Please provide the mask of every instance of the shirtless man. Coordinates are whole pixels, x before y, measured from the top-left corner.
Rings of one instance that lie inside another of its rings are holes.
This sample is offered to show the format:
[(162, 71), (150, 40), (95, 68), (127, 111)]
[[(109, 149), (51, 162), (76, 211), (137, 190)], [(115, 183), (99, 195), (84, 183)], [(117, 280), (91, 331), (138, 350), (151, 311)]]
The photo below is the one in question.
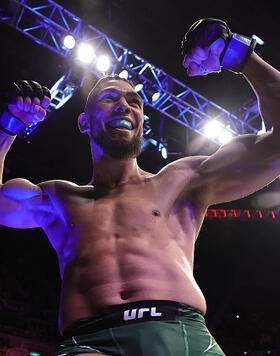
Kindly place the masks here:
[[(259, 136), (251, 134), (237, 137), (209, 157), (204, 156), (188, 157), (172, 162), (155, 175), (144, 171), (137, 166), (136, 157), (140, 153), (143, 128), (143, 102), (130, 83), (119, 78), (108, 78), (98, 83), (89, 95), (84, 113), (80, 115), (78, 121), (81, 132), (87, 133), (90, 139), (93, 161), (93, 177), (88, 185), (82, 187), (68, 181), (54, 180), (35, 185), (24, 179), (13, 179), (2, 184), (0, 198), (1, 207), (0, 224), (14, 228), (29, 228), (42, 227), (57, 253), (62, 281), (59, 327), (64, 338), (55, 355), (85, 355), (172, 356), (224, 354), (205, 326), (204, 316), (206, 309), (205, 299), (193, 276), (194, 248), (208, 205), (234, 200), (253, 193), (271, 182), (280, 174), (279, 120), (280, 106), (279, 96), (280, 82), (280, 73), (254, 53), (252, 43), (239, 44), (246, 53), (229, 55), (235, 36), (221, 29), (224, 25), (213, 19), (191, 27), (183, 41), (184, 57), (183, 64), (190, 76), (220, 71), (221, 66), (238, 72), (236, 61), (242, 56), (243, 73), (257, 94), (263, 119), (268, 129), (273, 129)], [(31, 99), (26, 95), (18, 96), (16, 103), (6, 105), (11, 114), (26, 124), (45, 117), (45, 110), (51, 101), (45, 96), (38, 98), (35, 90), (35, 98)], [(14, 139), (14, 119), (6, 113), (1, 119), (1, 150), (2, 170), (5, 156)], [(205, 45), (201, 39), (210, 39)], [(213, 36), (213, 25), (217, 36)]]

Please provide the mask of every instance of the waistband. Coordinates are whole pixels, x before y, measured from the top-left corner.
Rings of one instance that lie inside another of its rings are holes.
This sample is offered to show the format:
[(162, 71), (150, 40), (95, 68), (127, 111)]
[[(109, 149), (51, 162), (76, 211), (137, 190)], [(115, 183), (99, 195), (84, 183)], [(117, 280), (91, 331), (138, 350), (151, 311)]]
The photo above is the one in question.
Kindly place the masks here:
[(180, 320), (183, 317), (187, 317), (191, 319), (195, 319), (199, 318), (204, 321), (204, 318), (202, 312), (183, 303), (166, 300), (145, 300), (140, 301), (111, 306), (102, 310), (90, 317), (80, 319), (64, 329), (62, 334), (64, 337), (68, 337), (91, 333), (102, 330), (118, 326), (127, 325), (148, 321)]

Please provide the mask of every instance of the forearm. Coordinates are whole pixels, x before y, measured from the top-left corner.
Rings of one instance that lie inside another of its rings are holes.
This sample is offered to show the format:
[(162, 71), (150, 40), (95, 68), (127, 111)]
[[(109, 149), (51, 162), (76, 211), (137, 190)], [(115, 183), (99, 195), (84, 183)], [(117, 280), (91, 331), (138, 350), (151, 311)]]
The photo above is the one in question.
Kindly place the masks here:
[(242, 72), (245, 77), (248, 81), (253, 89), (258, 99), (261, 116), (262, 116), (266, 129), (269, 130), (273, 127), (276, 128), (280, 128), (280, 72), (267, 63), (259, 57), (256, 53), (252, 53), (247, 63)]
[(11, 136), (5, 133), (0, 130), (0, 183), (2, 184), (3, 173), (4, 163), (5, 158), (11, 146), (14, 141), (16, 136)]

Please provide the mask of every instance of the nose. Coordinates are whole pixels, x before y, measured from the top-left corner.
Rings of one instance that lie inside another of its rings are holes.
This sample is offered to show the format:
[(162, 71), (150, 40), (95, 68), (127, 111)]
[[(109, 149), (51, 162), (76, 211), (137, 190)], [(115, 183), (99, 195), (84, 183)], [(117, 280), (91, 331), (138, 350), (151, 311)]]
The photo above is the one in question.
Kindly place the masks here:
[(114, 110), (115, 112), (126, 113), (130, 112), (130, 107), (128, 103), (124, 97), (121, 97), (116, 104), (114, 108)]

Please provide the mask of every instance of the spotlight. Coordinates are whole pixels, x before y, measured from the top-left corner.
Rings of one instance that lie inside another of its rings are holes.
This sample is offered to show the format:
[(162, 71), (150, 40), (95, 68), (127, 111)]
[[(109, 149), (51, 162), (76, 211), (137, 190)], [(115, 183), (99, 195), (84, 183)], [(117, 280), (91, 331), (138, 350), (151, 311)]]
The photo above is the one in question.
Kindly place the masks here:
[(159, 145), (158, 149), (161, 154), (163, 158), (163, 159), (167, 159), (168, 155), (168, 151), (166, 146), (162, 143), (159, 143)]
[(105, 55), (102, 55), (98, 57), (96, 65), (98, 70), (101, 72), (106, 72), (110, 67), (111, 62), (110, 61), (109, 57)]
[(86, 43), (81, 43), (78, 49), (78, 57), (81, 62), (85, 64), (88, 64), (92, 62), (95, 57), (95, 55), (94, 50), (92, 46)]
[(161, 94), (159, 93), (161, 92), (157, 92), (153, 94), (152, 97), (152, 101), (154, 102), (158, 100)]
[(219, 136), (223, 128), (223, 126), (219, 121), (213, 120), (209, 122), (204, 126), (204, 131), (207, 136), (211, 138), (214, 138)]
[(119, 77), (127, 80), (128, 78), (128, 71), (127, 70), (123, 70), (119, 73)]
[(142, 90), (144, 86), (143, 84), (140, 83), (136, 84), (136, 85), (134, 89), (137, 93), (138, 92)]
[(75, 47), (76, 41), (74, 37), (75, 36), (70, 35), (66, 35), (63, 40), (63, 46), (68, 49), (73, 49)]
[(218, 138), (221, 144), (225, 144), (229, 142), (233, 137), (233, 136), (229, 131), (225, 130), (219, 135), (219, 137)]

